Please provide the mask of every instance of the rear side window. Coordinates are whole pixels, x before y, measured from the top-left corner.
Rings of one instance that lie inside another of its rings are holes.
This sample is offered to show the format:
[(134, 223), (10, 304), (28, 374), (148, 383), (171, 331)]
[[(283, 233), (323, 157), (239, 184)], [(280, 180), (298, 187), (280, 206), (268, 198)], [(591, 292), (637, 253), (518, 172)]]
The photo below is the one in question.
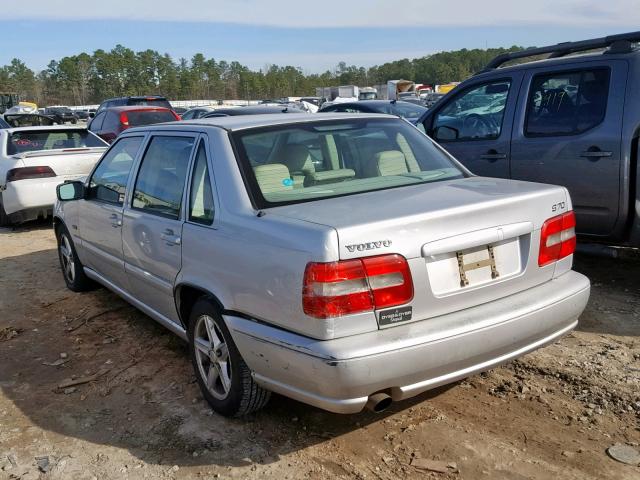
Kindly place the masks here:
[(90, 192), (89, 197), (98, 200), (110, 203), (122, 205), (124, 201), (126, 186), (133, 162), (141, 145), (143, 137), (129, 137), (118, 140), (102, 159), (93, 174), (89, 183)]
[(142, 160), (133, 194), (132, 208), (139, 209), (154, 214), (177, 220), (180, 215), (182, 199), (190, 156), (195, 141), (193, 137), (161, 136), (155, 136), (151, 140)]
[(97, 131), (101, 129), (106, 115), (107, 114), (103, 111), (99, 112), (90, 123), (89, 128), (93, 131)]
[(606, 68), (597, 69), (537, 75), (533, 78), (529, 95), (525, 132), (526, 136), (544, 136), (575, 135), (586, 131), (600, 124), (604, 119), (608, 99), (610, 70)]
[(105, 143), (93, 134), (85, 130), (73, 129), (75, 130), (57, 130), (45, 131), (41, 130), (33, 131), (17, 131), (8, 136), (7, 141), (7, 154), (12, 155), (34, 151), (77, 148), (96, 147), (106, 147)]
[(214, 217), (214, 206), (213, 197), (207, 162), (206, 150), (203, 141), (201, 141), (198, 148), (191, 181), (189, 212), (189, 220), (193, 222), (205, 225), (212, 225)]

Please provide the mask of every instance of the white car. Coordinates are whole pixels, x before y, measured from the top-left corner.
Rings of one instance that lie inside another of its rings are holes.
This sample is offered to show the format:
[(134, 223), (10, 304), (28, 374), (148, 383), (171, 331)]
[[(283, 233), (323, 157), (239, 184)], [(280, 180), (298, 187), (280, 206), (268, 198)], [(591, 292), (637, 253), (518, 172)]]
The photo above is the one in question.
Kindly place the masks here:
[(109, 144), (84, 128), (63, 126), (48, 126), (46, 127), (27, 127), (0, 129), (0, 226), (15, 224), (51, 215), (56, 198), (56, 186), (68, 180), (74, 180), (84, 177), (89, 173)]

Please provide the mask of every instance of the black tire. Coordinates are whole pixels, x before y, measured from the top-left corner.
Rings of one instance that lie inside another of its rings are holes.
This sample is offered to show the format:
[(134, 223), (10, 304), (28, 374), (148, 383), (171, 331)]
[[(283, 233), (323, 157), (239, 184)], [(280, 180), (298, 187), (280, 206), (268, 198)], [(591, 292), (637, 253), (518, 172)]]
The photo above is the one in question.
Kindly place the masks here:
[[(188, 335), (190, 356), (197, 380), (203, 395), (214, 411), (224, 416), (231, 417), (240, 417), (259, 410), (266, 405), (270, 397), (270, 392), (262, 388), (253, 380), (251, 372), (241, 356), (214, 302), (205, 297), (197, 301), (190, 314)], [(209, 329), (212, 325), (215, 330), (214, 335), (223, 342), (214, 347), (209, 334)], [(213, 368), (214, 372), (211, 388), (207, 382), (207, 370), (210, 374)], [(226, 374), (227, 388), (225, 388), (223, 377), (223, 369)], [(200, 349), (195, 345), (197, 336)], [(205, 348), (209, 349), (207, 354), (203, 353)]]
[(0, 227), (6, 227), (11, 225), (9, 218), (4, 209), (1, 197), (0, 195)]
[(96, 285), (85, 273), (82, 264), (79, 259), (70, 234), (64, 225), (61, 225), (56, 228), (56, 235), (58, 247), (58, 255), (63, 276), (66, 284), (69, 289), (75, 292), (82, 292), (94, 289)]

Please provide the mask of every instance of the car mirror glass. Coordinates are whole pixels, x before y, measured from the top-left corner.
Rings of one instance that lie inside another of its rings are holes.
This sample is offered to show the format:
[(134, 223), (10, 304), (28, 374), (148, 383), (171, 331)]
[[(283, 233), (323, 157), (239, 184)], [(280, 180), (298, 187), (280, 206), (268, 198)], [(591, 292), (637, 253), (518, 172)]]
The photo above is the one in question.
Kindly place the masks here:
[(63, 201), (77, 200), (84, 197), (84, 183), (77, 181), (68, 182), (58, 185), (56, 191), (58, 200)]
[(459, 130), (453, 127), (444, 125), (438, 126), (435, 130), (435, 140), (441, 140), (446, 141), (455, 140), (459, 138)]

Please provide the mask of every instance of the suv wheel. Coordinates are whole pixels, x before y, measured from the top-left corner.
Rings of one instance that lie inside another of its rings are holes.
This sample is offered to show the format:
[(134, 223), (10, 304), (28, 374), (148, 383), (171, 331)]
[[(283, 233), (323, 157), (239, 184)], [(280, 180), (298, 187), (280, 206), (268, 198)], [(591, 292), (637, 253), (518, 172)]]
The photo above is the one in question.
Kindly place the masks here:
[(95, 284), (91, 279), (87, 277), (84, 271), (83, 266), (78, 257), (73, 242), (69, 233), (65, 227), (61, 225), (56, 229), (58, 245), (58, 254), (63, 275), (66, 284), (69, 289), (75, 292), (87, 291), (93, 288)]
[(204, 396), (215, 412), (226, 416), (237, 417), (249, 414), (263, 407), (269, 400), (270, 392), (256, 384), (247, 365), (242, 358), (216, 306), (209, 299), (202, 299), (197, 301), (192, 310), (189, 323), (189, 345), (190, 355), (199, 385)]

